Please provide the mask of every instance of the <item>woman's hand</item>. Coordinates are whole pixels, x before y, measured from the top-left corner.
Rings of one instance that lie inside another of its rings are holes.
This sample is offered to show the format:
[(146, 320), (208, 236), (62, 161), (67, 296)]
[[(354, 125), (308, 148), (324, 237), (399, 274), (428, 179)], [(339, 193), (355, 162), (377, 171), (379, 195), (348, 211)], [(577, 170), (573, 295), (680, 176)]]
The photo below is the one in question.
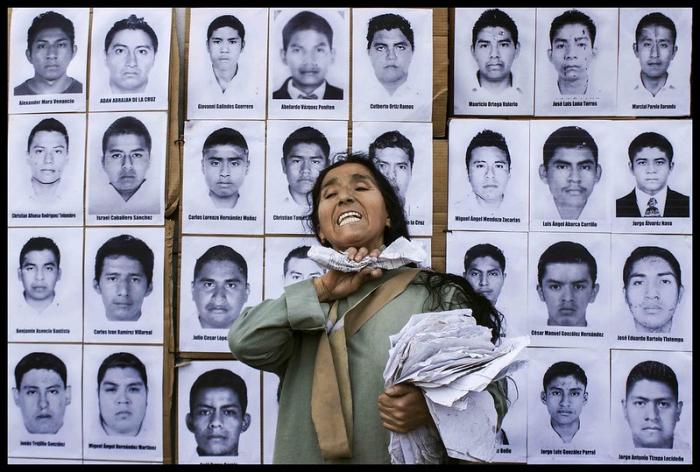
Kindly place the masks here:
[[(313, 282), (320, 302), (331, 302), (337, 299), (344, 298), (357, 290), (367, 281), (381, 277), (382, 273), (382, 269), (371, 269), (367, 267), (358, 272), (349, 272), (349, 273), (333, 270), (328, 270), (323, 276), (314, 278)], [(368, 255), (371, 257), (377, 257), (380, 252), (376, 249), (370, 252), (365, 247), (357, 249), (352, 247), (347, 250), (348, 259), (358, 262)]]
[(425, 399), (420, 389), (409, 383), (400, 383), (387, 389), (379, 396), (378, 401), (379, 412), (383, 426), (391, 431), (399, 433), (407, 433), (428, 424), (432, 421)]

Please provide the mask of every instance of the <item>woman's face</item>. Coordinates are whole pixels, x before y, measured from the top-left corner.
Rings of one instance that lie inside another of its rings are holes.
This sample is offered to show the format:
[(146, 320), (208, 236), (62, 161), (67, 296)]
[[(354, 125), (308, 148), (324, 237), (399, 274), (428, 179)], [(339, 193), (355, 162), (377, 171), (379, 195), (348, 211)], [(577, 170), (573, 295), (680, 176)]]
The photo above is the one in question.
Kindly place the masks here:
[(390, 223), (384, 199), (371, 172), (361, 164), (349, 163), (333, 169), (326, 174), (322, 182), (317, 211), (319, 223), (318, 235), (321, 240), (327, 240), (335, 250), (343, 251), (350, 247), (364, 247), (371, 251), (378, 248), (384, 244), (383, 238), (384, 230)]

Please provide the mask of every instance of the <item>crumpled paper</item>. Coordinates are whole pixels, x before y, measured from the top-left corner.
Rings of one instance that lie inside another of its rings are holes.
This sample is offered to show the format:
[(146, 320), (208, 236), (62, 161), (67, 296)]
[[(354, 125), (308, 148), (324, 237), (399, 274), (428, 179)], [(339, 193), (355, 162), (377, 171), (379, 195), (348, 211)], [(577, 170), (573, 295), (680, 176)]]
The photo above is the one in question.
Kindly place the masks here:
[(468, 461), (490, 461), (495, 453), (497, 415), (491, 394), (484, 390), (490, 382), (500, 379), (524, 365), (524, 361), (515, 361), (516, 356), (529, 344), (529, 337), (506, 338), (496, 347), (490, 342), (491, 330), (477, 324), (469, 309), (415, 314), (399, 333), (390, 337), (389, 359), (383, 375), (386, 387), (409, 381), (423, 390), (428, 407), (436, 427), (423, 427), (406, 434), (391, 433), (389, 452), (393, 463), (441, 463), (444, 455)]
[(411, 263), (419, 264), (426, 260), (427, 255), (421, 245), (416, 242), (410, 241), (403, 237), (399, 237), (383, 250), (378, 257), (371, 257), (367, 256), (360, 261), (349, 260), (346, 252), (339, 252), (333, 249), (317, 245), (312, 246), (308, 252), (308, 257), (326, 269), (331, 269), (343, 272), (357, 272), (366, 267), (373, 268), (379, 268), (388, 270), (398, 268)]

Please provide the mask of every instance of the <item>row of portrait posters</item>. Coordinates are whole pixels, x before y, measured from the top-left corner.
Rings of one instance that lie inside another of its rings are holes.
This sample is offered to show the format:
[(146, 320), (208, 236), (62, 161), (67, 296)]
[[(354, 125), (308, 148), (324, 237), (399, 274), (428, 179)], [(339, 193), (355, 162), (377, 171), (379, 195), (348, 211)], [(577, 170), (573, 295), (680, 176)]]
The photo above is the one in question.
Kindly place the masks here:
[(563, 232), (692, 233), (692, 120), (647, 120), (625, 121), (581, 120), (512, 120), (452, 119), (449, 124), (449, 156), (448, 229)]
[[(523, 366), (508, 376), (506, 391), (510, 404), (496, 442), (495, 462), (562, 463), (689, 463), (692, 459), (692, 355), (687, 352), (616, 350), (604, 353), (588, 348), (528, 348), (519, 357)], [(156, 461), (162, 459), (162, 369), (162, 348), (158, 346), (129, 346), (54, 344), (11, 344), (8, 353), (8, 424), (13, 434), (8, 436), (8, 457), (115, 460), (123, 459), (126, 451), (131, 461)], [(177, 368), (177, 463), (271, 463), (278, 407), (279, 379), (273, 374), (264, 374), (237, 361), (190, 361)], [(47, 395), (50, 388), (52, 397), (45, 409), (35, 400), (36, 394)]]
[[(15, 8), (12, 10), (9, 91), (9, 113), (68, 112), (85, 111), (88, 94), (90, 111), (140, 110), (167, 110), (168, 98), (171, 34), (173, 12), (172, 8), (94, 8), (91, 16), (89, 8), (53, 8), (49, 10), (36, 8)], [(89, 34), (91, 47), (88, 86), (88, 38)], [(90, 17), (93, 25), (89, 32)]]
[(678, 116), (689, 115), (692, 10), (688, 8), (584, 8), (580, 9), (548, 8), (529, 9), (519, 8), (456, 8), (454, 22), (454, 65), (453, 112), (457, 115), (527, 115), (550, 116), (616, 115), (625, 116)]

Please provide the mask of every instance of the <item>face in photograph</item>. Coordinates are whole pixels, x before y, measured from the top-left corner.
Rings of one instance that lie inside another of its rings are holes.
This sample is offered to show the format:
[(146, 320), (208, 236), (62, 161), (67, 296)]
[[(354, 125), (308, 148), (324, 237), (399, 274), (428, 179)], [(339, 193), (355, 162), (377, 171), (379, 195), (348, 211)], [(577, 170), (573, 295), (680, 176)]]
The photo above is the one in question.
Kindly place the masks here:
[(143, 136), (135, 134), (115, 134), (108, 138), (102, 160), (103, 169), (113, 187), (126, 201), (134, 195), (144, 182), (150, 165), (150, 145)]
[(517, 27), (509, 15), (497, 9), (484, 11), (473, 28), (477, 30), (472, 42), (471, 49), (472, 56), (478, 67), (478, 74), (479, 82), (482, 87), (491, 88), (508, 87), (512, 85), (511, 68), (520, 51), (520, 45), (517, 39)]
[(147, 405), (148, 390), (144, 380), (138, 370), (132, 367), (113, 367), (107, 369), (98, 387), (98, 398), (100, 417), (104, 431), (111, 436), (135, 436), (139, 434), (146, 413)]
[(546, 265), (542, 282), (538, 285), (537, 290), (540, 300), (545, 303), (548, 314), (548, 325), (557, 326), (587, 326), (586, 313), (588, 305), (594, 302), (599, 289), (598, 284), (593, 282), (588, 265), (584, 263), (551, 263)]
[[(223, 77), (230, 79), (238, 72), (238, 61), (241, 53), (245, 45), (245, 41), (240, 32), (242, 25), (238, 19), (230, 15), (225, 15), (215, 19), (209, 27), (215, 26), (207, 40), (207, 50), (214, 70), (217, 75)], [(234, 27), (240, 25), (239, 28)]]
[(588, 393), (584, 384), (573, 375), (567, 375), (553, 378), (544, 391), (541, 392), (540, 396), (542, 403), (546, 405), (550, 418), (551, 423), (554, 428), (567, 426), (579, 422), (581, 413), (588, 400)]
[(490, 256), (482, 256), (474, 259), (470, 262), (463, 275), (473, 289), (477, 292), (485, 296), (491, 303), (495, 305), (497, 301), (504, 283), (506, 274), (504, 273), (500, 263)]
[(635, 261), (632, 265), (624, 289), (625, 300), (632, 315), (638, 332), (670, 332), (674, 315), (683, 295), (683, 286), (679, 284), (678, 275), (666, 259), (661, 257), (651, 255)]
[(207, 186), (214, 201), (224, 201), (236, 197), (236, 201), (239, 194), (239, 190), (249, 170), (248, 151), (238, 146), (230, 145), (218, 145), (207, 149), (203, 152), (202, 165), (202, 170)]
[(63, 427), (65, 410), (71, 399), (71, 387), (66, 385), (64, 379), (56, 370), (48, 365), (40, 366), (39, 357), (47, 357), (61, 365), (65, 377), (65, 366), (61, 360), (51, 354), (41, 353), (32, 353), (25, 357), (20, 364), (31, 358), (38, 359), (28, 371), (18, 365), (18, 370), (25, 371), (20, 374), (20, 384), (12, 390), (15, 404), (21, 411), (24, 426), (29, 434), (56, 434)]
[(383, 14), (370, 20), (368, 26), (368, 55), (377, 79), (387, 91), (391, 94), (408, 79), (408, 74), (414, 51), (413, 34), (410, 23), (404, 18), (395, 14)]
[(683, 402), (678, 400), (678, 394), (672, 390), (666, 381), (642, 378), (633, 383), (627, 390), (626, 397), (622, 402), (624, 415), (632, 433), (632, 438), (635, 448), (656, 448), (671, 449), (674, 445), (674, 433), (676, 425), (680, 418)]
[(661, 190), (666, 188), (668, 178), (673, 168), (673, 163), (665, 152), (656, 147), (644, 147), (635, 155), (629, 165), (631, 171), (635, 178), (637, 188), (649, 195), (655, 195)]
[(595, 37), (595, 26), (590, 18), (581, 12), (574, 10), (569, 10), (553, 20), (550, 35), (551, 47), (548, 51), (548, 57), (557, 72), (557, 81), (560, 93), (564, 95), (581, 95), (587, 92), (589, 77), (589, 70), (593, 60), (597, 54), (597, 50), (594, 45)]
[(565, 219), (577, 219), (587, 202), (602, 174), (602, 169), (597, 163), (591, 150), (585, 147), (568, 148), (560, 147), (555, 150), (554, 154), (548, 164), (539, 166), (539, 177), (548, 187), (561, 217)]
[(140, 93), (144, 92), (149, 80), (149, 75), (154, 63), (157, 50), (157, 38), (154, 31), (142, 18), (138, 18), (133, 14), (127, 19), (117, 21), (108, 34), (105, 45), (106, 63), (109, 73), (109, 84), (113, 93)]
[(303, 201), (304, 205), (308, 205), (306, 198), (313, 186), (319, 174), (327, 165), (327, 158), (319, 145), (315, 143), (308, 142), (304, 143), (299, 143), (293, 146), (288, 156), (282, 159), (282, 169), (287, 178), (291, 195), (300, 197), (299, 199)]
[[(188, 430), (194, 434), (197, 445), (197, 452), (199, 456), (238, 456), (239, 435), (246, 431), (251, 423), (251, 415), (246, 413), (247, 403), (247, 393), (243, 380), (236, 374), (223, 368), (203, 373), (194, 384), (190, 393), (190, 411), (186, 416), (186, 423)], [(212, 378), (215, 374), (218, 378)]]
[(469, 182), (476, 197), (486, 203), (500, 203), (503, 199), (505, 190), (510, 177), (510, 166), (506, 155), (500, 148), (493, 146), (487, 146), (485, 147), (478, 147), (472, 150), (467, 170)]
[(388, 180), (402, 201), (405, 202), (407, 191), (411, 180), (412, 172), (412, 164), (407, 154), (403, 149), (395, 147), (376, 149), (373, 160), (377, 167)]
[(202, 328), (221, 329), (228, 329), (238, 317), (242, 308), (247, 301), (250, 291), (246, 273), (242, 270), (239, 262), (228, 259), (215, 259), (205, 262), (197, 272), (191, 286), (193, 299)]
[(151, 294), (153, 288), (152, 283), (148, 281), (142, 265), (137, 259), (126, 255), (105, 257), (101, 275), (93, 284), (94, 288), (101, 296), (105, 309), (106, 318), (111, 321), (135, 321), (140, 318), (142, 306), (145, 297)]
[(291, 34), (287, 48), (281, 50), (281, 60), (290, 70), (293, 86), (305, 93), (311, 93), (325, 82), (329, 67), (335, 62), (335, 52), (330, 39), (326, 34), (314, 29), (299, 29)]
[[(28, 304), (40, 306), (47, 305), (51, 303), (55, 297), (55, 288), (57, 283), (61, 277), (61, 271), (57, 257), (53, 249), (57, 250), (54, 243), (47, 239), (53, 248), (40, 248), (28, 250), (22, 258), (22, 263), (18, 270), (18, 279), (22, 282), (24, 299)], [(41, 238), (34, 238), (30, 241), (37, 241)]]
[(68, 143), (65, 135), (58, 131), (37, 131), (32, 138), (29, 148), (27, 157), (27, 161), (31, 171), (32, 185), (48, 185), (56, 183), (61, 179), (63, 171), (68, 161)]
[(643, 84), (647, 87), (648, 82), (664, 81), (659, 86), (664, 86), (668, 73), (668, 69), (678, 49), (676, 42), (676, 30), (673, 21), (658, 11), (645, 16), (641, 19), (637, 29), (635, 42), (633, 46), (634, 53), (640, 63), (640, 74)]
[(308, 257), (309, 246), (301, 246), (292, 250), (286, 257), (283, 265), (284, 273), (284, 287), (300, 281), (322, 276), (326, 271), (314, 261)]

